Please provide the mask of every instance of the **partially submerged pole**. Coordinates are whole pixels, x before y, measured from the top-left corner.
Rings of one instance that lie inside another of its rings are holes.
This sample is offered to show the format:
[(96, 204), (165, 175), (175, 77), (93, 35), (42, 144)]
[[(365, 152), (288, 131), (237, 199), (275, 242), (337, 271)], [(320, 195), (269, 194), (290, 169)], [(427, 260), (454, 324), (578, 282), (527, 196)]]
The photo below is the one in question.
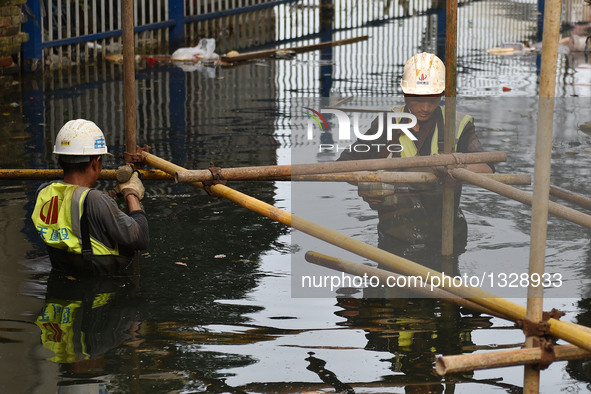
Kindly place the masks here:
[(577, 194), (565, 189), (555, 186), (550, 186), (550, 194), (557, 197), (578, 205), (581, 207), (588, 209), (591, 209), (591, 198), (587, 197)]
[[(456, 93), (457, 81), (456, 77), (457, 59), (457, 0), (447, 0), (446, 5), (446, 40), (445, 61), (446, 69), (445, 92), (445, 126), (444, 153), (449, 154), (454, 151), (456, 130)], [(442, 203), (442, 250), (441, 252), (443, 256), (451, 256), (453, 252), (453, 246), (455, 206), (455, 189), (454, 185), (450, 183), (446, 183), (443, 188)]]
[[(534, 202), (533, 194), (496, 181), (465, 169), (461, 168), (456, 168), (449, 171), (454, 178), (474, 184), (504, 196), (531, 206)], [(548, 212), (585, 227), (591, 228), (591, 215), (586, 214), (551, 201), (549, 201), (547, 205)]]
[(308, 251), (305, 255), (306, 261), (321, 266), (361, 277), (365, 275), (379, 278), (381, 283), (387, 283), (387, 281), (394, 279), (399, 283), (404, 283), (407, 285), (402, 287), (398, 286), (395, 288), (409, 290), (417, 295), (424, 297), (441, 299), (469, 309), (475, 312), (488, 314), (504, 318), (507, 318), (498, 314), (494, 311), (483, 307), (462, 297), (458, 297), (451, 293), (442, 289), (437, 288), (432, 291), (427, 287), (421, 286), (407, 277), (385, 270), (357, 263), (312, 251)]
[[(554, 105), (556, 70), (561, 12), (561, 0), (545, 0), (542, 62), (541, 70), (535, 157), (533, 195), (529, 268), (529, 276), (536, 274), (542, 276), (545, 270), (545, 259), (551, 164)], [(526, 319), (537, 323), (542, 320), (543, 308), (543, 287), (530, 285), (528, 289)], [(524, 373), (524, 393), (539, 393), (539, 368), (526, 365)], [(526, 348), (535, 346), (536, 337), (528, 336), (526, 340)]]
[[(541, 348), (537, 347), (535, 348), (519, 349), (470, 354), (447, 356), (439, 357), (436, 362), (436, 372), (440, 375), (486, 369), (520, 365), (530, 365), (534, 366), (540, 363), (543, 358)], [(552, 347), (556, 361), (565, 361), (586, 358), (591, 358), (591, 352), (585, 350), (573, 345), (562, 345)]]
[[(554, 0), (546, 0), (544, 23), (542, 62), (542, 68), (540, 78), (540, 88), (538, 114), (538, 125), (536, 139), (536, 147), (532, 212), (531, 236), (529, 267), (529, 274), (543, 275), (544, 271), (550, 179), (554, 104), (555, 78), (560, 17), (561, 2)], [(528, 290), (527, 313), (526, 318), (537, 323), (542, 319), (543, 297), (543, 288), (530, 286)], [(539, 369), (526, 366), (524, 374), (524, 392), (529, 393), (539, 393)], [(535, 337), (530, 336), (526, 337), (526, 348), (535, 346)]]

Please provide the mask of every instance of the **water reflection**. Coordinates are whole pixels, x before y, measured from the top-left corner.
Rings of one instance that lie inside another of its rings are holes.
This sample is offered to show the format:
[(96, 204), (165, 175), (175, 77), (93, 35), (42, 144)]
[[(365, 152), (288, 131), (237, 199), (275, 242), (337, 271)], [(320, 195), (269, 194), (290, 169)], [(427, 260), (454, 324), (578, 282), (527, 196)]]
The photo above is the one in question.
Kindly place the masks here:
[[(57, 293), (43, 265), (33, 274), (19, 271), (22, 257), (31, 265), (40, 263), (44, 248), (27, 219), (30, 215), (36, 182), (13, 182), (0, 184), (2, 295), (6, 302), (2, 310), (2, 353), (3, 381), (11, 392), (56, 391), (57, 381), (82, 383), (85, 378), (116, 392), (278, 392), (352, 390), (359, 392), (520, 392), (522, 369), (472, 373), (441, 379), (430, 372), (437, 354), (487, 350), (522, 342), (521, 333), (502, 323), (438, 301), (421, 299), (377, 299), (360, 292), (361, 298), (292, 299), (290, 291), (289, 255), (297, 259), (297, 243), (291, 245), (287, 228), (222, 200), (213, 199), (189, 185), (146, 182), (147, 196), (144, 202), (154, 236), (152, 247), (141, 258), (140, 287), (114, 285), (105, 289), (65, 279)], [(290, 131), (290, 97), (338, 95), (395, 96), (403, 61), (418, 49), (430, 47), (437, 21), (426, 14), (335, 33), (333, 39), (369, 34), (373, 40), (358, 45), (302, 55), (294, 59), (251, 63), (228, 69), (215, 69), (214, 78), (163, 66), (138, 71), (138, 142), (153, 145), (157, 155), (188, 168), (206, 168), (211, 160), (223, 167), (288, 163), (292, 151), (307, 142)], [(490, 150), (507, 150), (510, 160), (497, 168), (500, 172), (532, 173), (536, 100), (516, 96), (536, 96), (538, 55), (504, 57), (488, 55), (485, 50), (502, 42), (504, 25), (483, 25), (470, 10), (491, 5), (483, 0), (462, 8), (464, 29), (460, 57), (459, 94), (477, 96), (465, 111), (475, 115), (479, 137)], [(6, 105), (0, 128), (0, 162), (3, 167), (57, 168), (49, 146), (64, 119), (90, 116), (109, 131), (108, 144), (118, 154), (124, 151), (121, 75), (118, 67), (110, 65), (76, 74), (58, 73), (44, 80), (25, 80), (21, 110)], [(487, 263), (501, 270), (527, 265), (530, 209), (477, 188), (465, 187), (461, 201), (469, 229), (466, 250), (451, 262), (451, 269), (464, 273), (480, 272)], [(579, 132), (576, 125), (588, 122), (589, 58), (572, 54), (559, 59), (558, 95), (566, 97), (582, 96), (586, 99), (559, 107), (552, 182), (585, 195), (588, 191), (590, 137)], [(330, 185), (312, 218), (371, 244), (377, 244), (376, 218), (355, 192), (342, 185)], [(583, 283), (568, 294), (578, 297), (589, 277), (588, 234), (577, 226), (550, 217), (548, 269), (568, 271), (573, 283)], [(78, 324), (71, 332), (105, 332), (109, 335), (75, 336), (68, 364), (46, 361), (57, 356), (41, 344), (61, 331), (43, 331), (51, 321), (37, 321), (47, 291), (55, 307), (79, 304)], [(241, 182), (231, 186), (289, 211), (292, 196), (285, 183)], [(570, 362), (567, 370), (575, 381), (567, 384), (583, 392), (589, 380), (587, 363)], [(564, 364), (554, 364), (547, 373), (549, 393), (563, 390)], [(531, 6), (495, 2), (516, 15), (515, 20), (525, 21)], [(564, 303), (585, 324), (589, 306), (586, 298), (575, 305)], [(438, 247), (426, 254), (408, 256), (441, 267)], [(98, 295), (112, 294), (103, 306), (91, 308)], [(326, 214), (346, 216), (350, 221), (342, 226)], [(502, 95), (497, 103), (482, 101), (482, 95)], [(108, 189), (114, 186), (106, 181), (98, 187)], [(385, 45), (397, 37), (399, 45)], [(502, 85), (513, 89), (502, 94)]]
[(137, 330), (143, 319), (136, 285), (131, 278), (91, 278), (77, 279), (52, 270), (47, 282), (47, 288), (44, 305), (36, 319), (36, 325), (40, 328), (42, 345), (55, 355), (47, 359), (60, 365), (61, 380), (58, 384), (58, 392), (66, 387), (70, 388), (74, 385), (83, 385), (86, 390), (98, 391), (105, 390), (109, 380), (110, 369), (107, 365), (108, 353), (126, 342), (128, 346), (133, 341), (138, 341)]

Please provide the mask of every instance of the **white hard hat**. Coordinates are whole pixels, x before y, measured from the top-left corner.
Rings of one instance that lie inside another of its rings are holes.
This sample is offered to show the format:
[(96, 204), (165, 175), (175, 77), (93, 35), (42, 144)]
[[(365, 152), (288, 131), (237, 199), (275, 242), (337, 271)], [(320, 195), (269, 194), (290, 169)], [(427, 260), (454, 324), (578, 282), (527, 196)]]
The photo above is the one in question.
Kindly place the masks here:
[(405, 65), (400, 85), (405, 94), (425, 95), (440, 94), (445, 90), (445, 65), (436, 55), (424, 52), (415, 55), (407, 61)]
[(83, 119), (75, 119), (67, 122), (60, 130), (56, 138), (53, 153), (59, 155), (63, 161), (71, 163), (77, 163), (90, 161), (90, 156), (108, 154), (105, 138), (103, 133), (100, 129), (94, 122)]

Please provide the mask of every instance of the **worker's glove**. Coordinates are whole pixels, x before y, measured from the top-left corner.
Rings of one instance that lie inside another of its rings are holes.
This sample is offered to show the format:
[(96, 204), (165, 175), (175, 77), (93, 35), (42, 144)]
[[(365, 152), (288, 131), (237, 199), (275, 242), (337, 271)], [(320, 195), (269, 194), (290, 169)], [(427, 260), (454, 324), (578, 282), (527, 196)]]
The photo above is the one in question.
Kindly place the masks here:
[(141, 181), (138, 176), (138, 172), (134, 172), (130, 179), (127, 182), (119, 184), (117, 187), (119, 191), (125, 198), (129, 195), (135, 195), (140, 201), (144, 196), (145, 189)]

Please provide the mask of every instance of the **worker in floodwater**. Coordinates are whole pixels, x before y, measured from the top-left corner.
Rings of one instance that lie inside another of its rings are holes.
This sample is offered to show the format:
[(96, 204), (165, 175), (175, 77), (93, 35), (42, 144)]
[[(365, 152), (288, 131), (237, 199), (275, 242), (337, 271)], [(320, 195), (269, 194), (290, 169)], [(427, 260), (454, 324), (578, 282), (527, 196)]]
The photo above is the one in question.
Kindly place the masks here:
[(53, 153), (58, 155), (58, 161), (64, 172), (63, 180), (51, 182), (41, 185), (37, 192), (36, 203), (32, 216), (32, 220), (41, 238), (46, 244), (53, 269), (63, 271), (74, 276), (94, 276), (126, 274), (131, 262), (138, 250), (147, 249), (149, 242), (149, 234), (147, 218), (140, 202), (144, 195), (144, 187), (136, 172), (128, 181), (120, 184), (115, 188), (117, 194), (122, 195), (129, 209), (129, 214), (125, 214), (119, 208), (116, 200), (108, 194), (93, 188), (101, 173), (103, 156), (108, 154), (104, 134), (96, 124), (88, 120), (78, 119), (67, 122), (61, 129), (56, 138)]
[[(407, 385), (404, 392), (443, 392), (445, 388), (441, 379), (430, 372), (434, 365), (436, 354), (462, 352), (465, 346), (471, 346), (470, 327), (463, 327), (466, 312), (454, 305), (431, 298), (416, 298), (408, 289), (384, 288), (365, 288), (360, 301), (339, 300), (349, 324), (366, 329), (367, 348), (394, 353), (393, 370), (418, 378), (429, 385)], [(358, 193), (378, 214), (378, 247), (449, 275), (457, 275), (457, 258), (467, 244), (467, 224), (459, 205), (462, 184), (455, 184), (454, 249), (453, 259), (441, 259), (442, 215), (442, 186), (438, 184), (410, 184), (358, 183)], [(385, 146), (398, 143), (402, 148), (401, 152), (392, 153), (386, 150), (354, 149), (356, 141), (350, 150), (344, 150), (338, 160), (382, 159), (391, 155), (397, 157), (429, 156), (442, 153), (444, 148), (445, 110), (442, 99), (445, 88), (445, 66), (437, 56), (427, 53), (413, 55), (406, 63), (400, 84), (404, 95), (405, 104), (403, 108), (395, 108), (393, 112), (411, 114), (416, 118), (416, 124), (407, 128), (415, 140), (400, 130), (387, 141), (387, 132), (371, 142)], [(454, 151), (464, 153), (479, 152), (483, 150), (476, 134), (472, 116), (456, 112)], [(483, 173), (494, 173), (493, 165), (483, 163), (465, 165), (468, 170)], [(380, 126), (378, 117), (372, 123), (366, 135), (375, 135)], [(380, 321), (379, 329), (373, 330), (368, 329), (367, 319)], [(413, 119), (400, 117), (397, 122), (402, 123), (404, 118), (411, 123)], [(430, 168), (418, 168), (409, 171), (426, 171)], [(477, 324), (489, 325), (487, 319)]]
[[(378, 140), (373, 141), (377, 147), (380, 144), (389, 145), (393, 142), (399, 144), (402, 148), (400, 152), (393, 153), (383, 149), (378, 150), (355, 149), (355, 145), (365, 141), (358, 141), (342, 153), (338, 160), (380, 159), (393, 156), (398, 157), (407, 157), (436, 155), (443, 151), (445, 108), (442, 104), (442, 98), (445, 88), (445, 67), (442, 61), (433, 54), (423, 52), (413, 56), (406, 62), (400, 84), (404, 93), (405, 107), (394, 109), (394, 112), (412, 114), (416, 119), (416, 125), (408, 128), (416, 140), (412, 139), (400, 130), (392, 135), (392, 140), (387, 140), (387, 133), (382, 133)], [(442, 185), (418, 184), (405, 186), (380, 183), (358, 183), (358, 192), (373, 209), (377, 210), (379, 218), (378, 230), (379, 238), (379, 247), (410, 258), (418, 247), (441, 245)], [(466, 153), (483, 151), (475, 131), (473, 117), (457, 112), (456, 117), (456, 135), (454, 151)], [(462, 250), (465, 246), (467, 235), (467, 225), (463, 214), (459, 207), (461, 185), (457, 184), (455, 191), (454, 250)], [(475, 172), (486, 173), (494, 173), (494, 167), (490, 164), (466, 164), (467, 169)], [(372, 123), (365, 135), (374, 135), (380, 127), (378, 117)], [(399, 118), (398, 122), (412, 122), (411, 118)], [(425, 167), (414, 171), (425, 171)]]

